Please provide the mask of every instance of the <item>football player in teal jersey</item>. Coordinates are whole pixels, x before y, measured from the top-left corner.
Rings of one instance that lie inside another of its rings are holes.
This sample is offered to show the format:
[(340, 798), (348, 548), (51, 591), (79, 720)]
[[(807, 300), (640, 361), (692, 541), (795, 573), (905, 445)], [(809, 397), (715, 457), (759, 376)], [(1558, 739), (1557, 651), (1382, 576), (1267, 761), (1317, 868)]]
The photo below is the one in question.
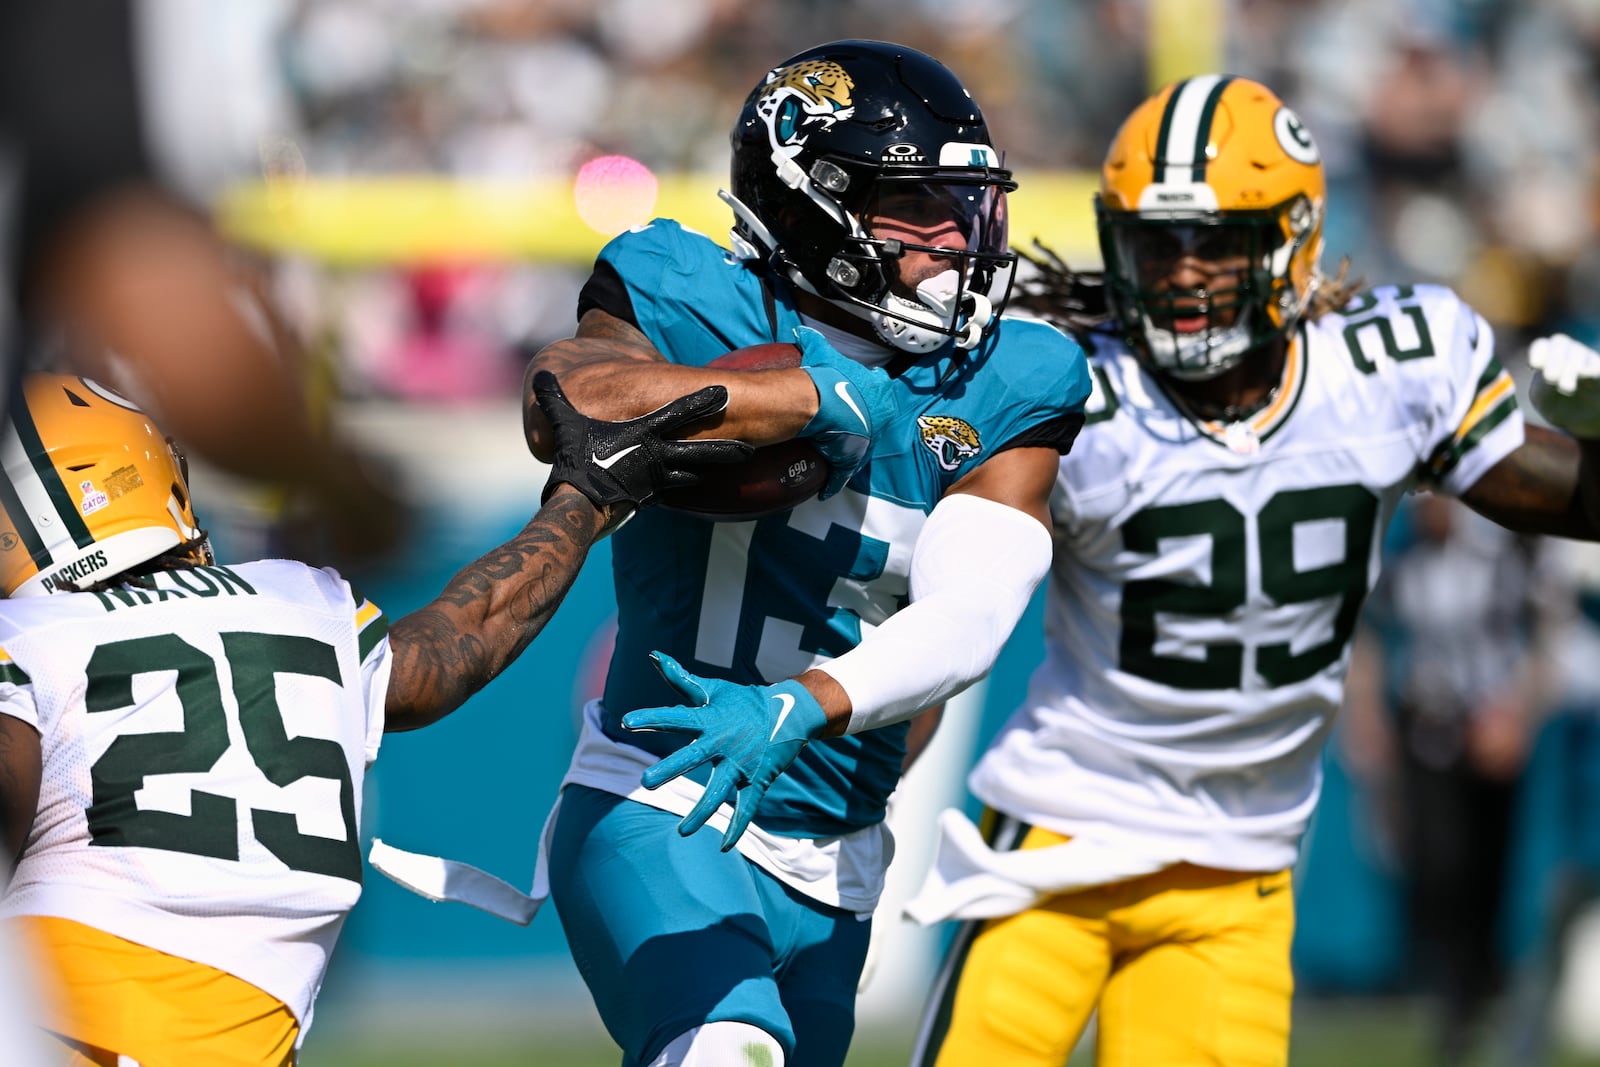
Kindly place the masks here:
[(996, 735), (969, 780), (988, 810), (986, 836), (957, 812), (945, 813), (933, 873), (907, 909), (920, 921), (963, 918), (929, 1009), (914, 1062), (942, 1067), (1061, 1067), (1096, 1010), (1099, 1064), (1281, 1067), (1288, 1059), (1294, 907), (1290, 873), (1320, 790), (1320, 753), (1338, 707), (1360, 606), (1376, 578), (1383, 531), (1403, 495), (1419, 486), (1452, 495), (1514, 530), (1590, 539), (1600, 538), (1600, 356), (1565, 337), (1536, 341), (1534, 402), (1574, 436), (1525, 425), (1487, 323), (1447, 288), (1421, 285), (1360, 289), (1319, 272), (1326, 184), (1317, 146), (1296, 115), (1262, 84), (1211, 74), (1167, 86), (1132, 113), (1107, 153), (1097, 205), (1104, 274), (1084, 277), (1048, 269), (1036, 291), (1043, 311), (1091, 347), (1094, 387), (1083, 432), (1060, 466), (1052, 507), (1056, 543), (1047, 602), (1046, 656), (1022, 705)]
[[(1016, 264), (1007, 242), (1006, 194), (1016, 186), (962, 82), (934, 58), (892, 43), (844, 40), (810, 49), (775, 66), (748, 97), (732, 131), (731, 249), (661, 218), (618, 237), (604, 249), (580, 298), (577, 335), (540, 351), (531, 367), (555, 370), (578, 408), (601, 418), (634, 414), (700, 384), (725, 383), (731, 400), (714, 432), (762, 445), (799, 437), (815, 443), (832, 472), (818, 497), (753, 521), (717, 522), (665, 508), (639, 514), (612, 538), (620, 627), (603, 694), (592, 705), (546, 836), (549, 887), (581, 973), (627, 1065), (775, 1063), (840, 1065), (852, 1033), (855, 989), (892, 844), (883, 818), (900, 775), (909, 720), (985, 675), (1048, 565), (1047, 499), (1058, 461), (1074, 440), (1089, 384), (1081, 349), (1050, 325), (1001, 316)], [(774, 341), (799, 345), (799, 367), (741, 372), (705, 366), (731, 350)], [(530, 446), (542, 455), (545, 429), (529, 404)]]

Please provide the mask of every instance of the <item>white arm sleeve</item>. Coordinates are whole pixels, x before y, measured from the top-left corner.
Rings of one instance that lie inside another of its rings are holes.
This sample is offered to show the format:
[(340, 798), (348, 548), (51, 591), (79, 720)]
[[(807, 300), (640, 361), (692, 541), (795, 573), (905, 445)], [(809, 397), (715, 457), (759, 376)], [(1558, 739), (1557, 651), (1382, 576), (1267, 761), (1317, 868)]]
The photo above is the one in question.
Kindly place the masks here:
[(857, 647), (818, 668), (833, 677), (850, 697), (853, 709), (847, 733), (855, 734), (906, 719), (961, 692), (988, 672), (1051, 563), (1051, 538), (1042, 524), (1022, 511), (985, 498), (959, 492), (945, 498), (933, 509), (913, 549), (910, 574), (910, 603), (865, 636)]

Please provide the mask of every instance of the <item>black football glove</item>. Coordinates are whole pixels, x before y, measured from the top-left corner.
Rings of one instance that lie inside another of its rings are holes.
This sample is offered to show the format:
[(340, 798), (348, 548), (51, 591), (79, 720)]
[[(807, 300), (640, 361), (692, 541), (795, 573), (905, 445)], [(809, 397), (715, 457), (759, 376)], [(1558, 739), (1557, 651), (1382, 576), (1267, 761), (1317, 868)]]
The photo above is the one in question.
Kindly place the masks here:
[(546, 501), (559, 483), (570, 484), (601, 509), (632, 509), (650, 504), (663, 489), (695, 484), (702, 476), (696, 468), (708, 464), (732, 464), (748, 459), (754, 450), (746, 442), (724, 439), (685, 441), (670, 437), (693, 423), (719, 413), (728, 405), (727, 388), (715, 384), (661, 406), (648, 414), (623, 422), (606, 422), (583, 415), (570, 404), (553, 373), (541, 369), (532, 381), (535, 398), (554, 431), (555, 453), (542, 499)]

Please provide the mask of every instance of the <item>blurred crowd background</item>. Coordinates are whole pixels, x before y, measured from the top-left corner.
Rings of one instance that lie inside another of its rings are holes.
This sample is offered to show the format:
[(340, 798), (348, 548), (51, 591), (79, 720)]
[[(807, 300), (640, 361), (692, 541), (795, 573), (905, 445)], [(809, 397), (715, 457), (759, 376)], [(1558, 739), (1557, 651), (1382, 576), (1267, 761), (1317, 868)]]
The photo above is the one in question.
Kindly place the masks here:
[[(822, 40), (859, 36), (904, 42), (943, 58), (975, 93), (1018, 179), (1012, 238), (1023, 249), (1036, 237), (1082, 268), (1097, 263), (1089, 195), (1104, 148), (1129, 110), (1167, 79), (1219, 68), (1266, 81), (1302, 115), (1321, 146), (1331, 185), (1325, 264), (1373, 281), (1452, 284), (1495, 325), (1502, 359), (1520, 376), (1525, 343), (1552, 330), (1600, 341), (1600, 0), (654, 0), (141, 0), (136, 5), (146, 135), (164, 179), (252, 263), (285, 331), (307, 407), (359, 440), (409, 514), (400, 551), (366, 563), (391, 613), (408, 611), (470, 555), (517, 527), (537, 500), (537, 471), (520, 444), (515, 401), (528, 354), (573, 329), (576, 292), (605, 237), (656, 208), (719, 237), (728, 218), (713, 194), (727, 170), (727, 132), (743, 96), (775, 61)], [(1353, 1025), (1327, 1063), (1380, 1063), (1406, 1041), (1380, 1021), (1399, 1016), (1421, 1062), (1536, 1065), (1600, 1052), (1600, 963), (1600, 921), (1588, 907), (1600, 883), (1600, 559), (1583, 547), (1511, 538), (1447, 504), (1421, 497), (1390, 535), (1393, 565), (1375, 599), (1300, 888), (1300, 1011), (1354, 1002)], [(531, 871), (531, 843), (570, 749), (570, 719), (605, 634), (608, 589), (602, 550), (546, 639), (480, 700), (487, 709), (441, 727), (425, 748), (392, 743), (374, 778), (373, 825), (405, 847), (460, 848), (516, 881)], [(353, 919), (314, 1038), (366, 1018), (390, 1027), (411, 1009), (383, 1013), (372, 1004), (507, 988), (527, 1002), (584, 1007), (550, 915), (526, 933), (426, 905), (373, 878)], [(225, 557), (248, 557), (285, 540), (296, 514), (278, 488), (217, 477), (196, 494)], [(979, 737), (1012, 707), (1039, 648), (1035, 610), (980, 695), (969, 731), (949, 730), (933, 802), (961, 802), (961, 771)], [(867, 1022), (907, 1033), (934, 951), (928, 945), (877, 965), (893, 993)], [(621, 203), (619, 212), (584, 210), (584, 199)], [(1385, 1034), (1356, 1056), (1362, 1030)], [(527, 708), (530, 690), (557, 709)]]
[[(616, 152), (660, 173), (724, 174), (730, 116), (767, 63), (817, 41), (848, 35), (898, 40), (939, 54), (974, 90), (1028, 195), (1030, 175), (1095, 169), (1120, 120), (1154, 85), (1208, 60), (1270, 84), (1299, 110), (1321, 144), (1332, 185), (1328, 246), (1333, 263), (1346, 254), (1364, 278), (1451, 282), (1504, 331), (1507, 347), (1552, 326), (1592, 338), (1600, 328), (1594, 281), (1600, 274), (1596, 245), (1599, 6), (1590, 0), (968, 0), (886, 0), (882, 3), (673, 0), (253, 0), (227, 5), (151, 0), (145, 6), (172, 13), (151, 36), (169, 68), (167, 102), (157, 101), (176, 175), (195, 196), (213, 202), (231, 182), (289, 174), (317, 180), (438, 174), (473, 182), (569, 179), (586, 160)], [(352, 394), (445, 399), (500, 391), (518, 347), (551, 339), (569, 328), (570, 292), (586, 263), (576, 254), (564, 280), (542, 263), (396, 262), (295, 302), (303, 325), (334, 347), (343, 387)], [(448, 337), (453, 374), (420, 370), (417, 336)], [(1075, 258), (1095, 257), (1087, 232), (1013, 235), (1070, 244)]]

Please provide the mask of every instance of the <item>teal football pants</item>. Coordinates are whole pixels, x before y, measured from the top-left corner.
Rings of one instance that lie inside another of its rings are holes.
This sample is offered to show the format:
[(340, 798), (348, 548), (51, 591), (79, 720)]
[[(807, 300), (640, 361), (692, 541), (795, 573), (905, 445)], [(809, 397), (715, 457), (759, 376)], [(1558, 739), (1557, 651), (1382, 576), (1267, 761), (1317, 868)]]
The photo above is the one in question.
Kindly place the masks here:
[(707, 829), (686, 838), (678, 834), (679, 816), (584, 786), (565, 787), (549, 854), (550, 891), (576, 963), (609, 1033), (624, 1051), (623, 1067), (646, 1065), (676, 1036), (710, 1021), (739, 1021), (759, 1027), (778, 1040), (790, 1065), (841, 1067), (853, 1032), (856, 985), (867, 952), (871, 923), (802, 896), (734, 852), (720, 852), (721, 834)]

